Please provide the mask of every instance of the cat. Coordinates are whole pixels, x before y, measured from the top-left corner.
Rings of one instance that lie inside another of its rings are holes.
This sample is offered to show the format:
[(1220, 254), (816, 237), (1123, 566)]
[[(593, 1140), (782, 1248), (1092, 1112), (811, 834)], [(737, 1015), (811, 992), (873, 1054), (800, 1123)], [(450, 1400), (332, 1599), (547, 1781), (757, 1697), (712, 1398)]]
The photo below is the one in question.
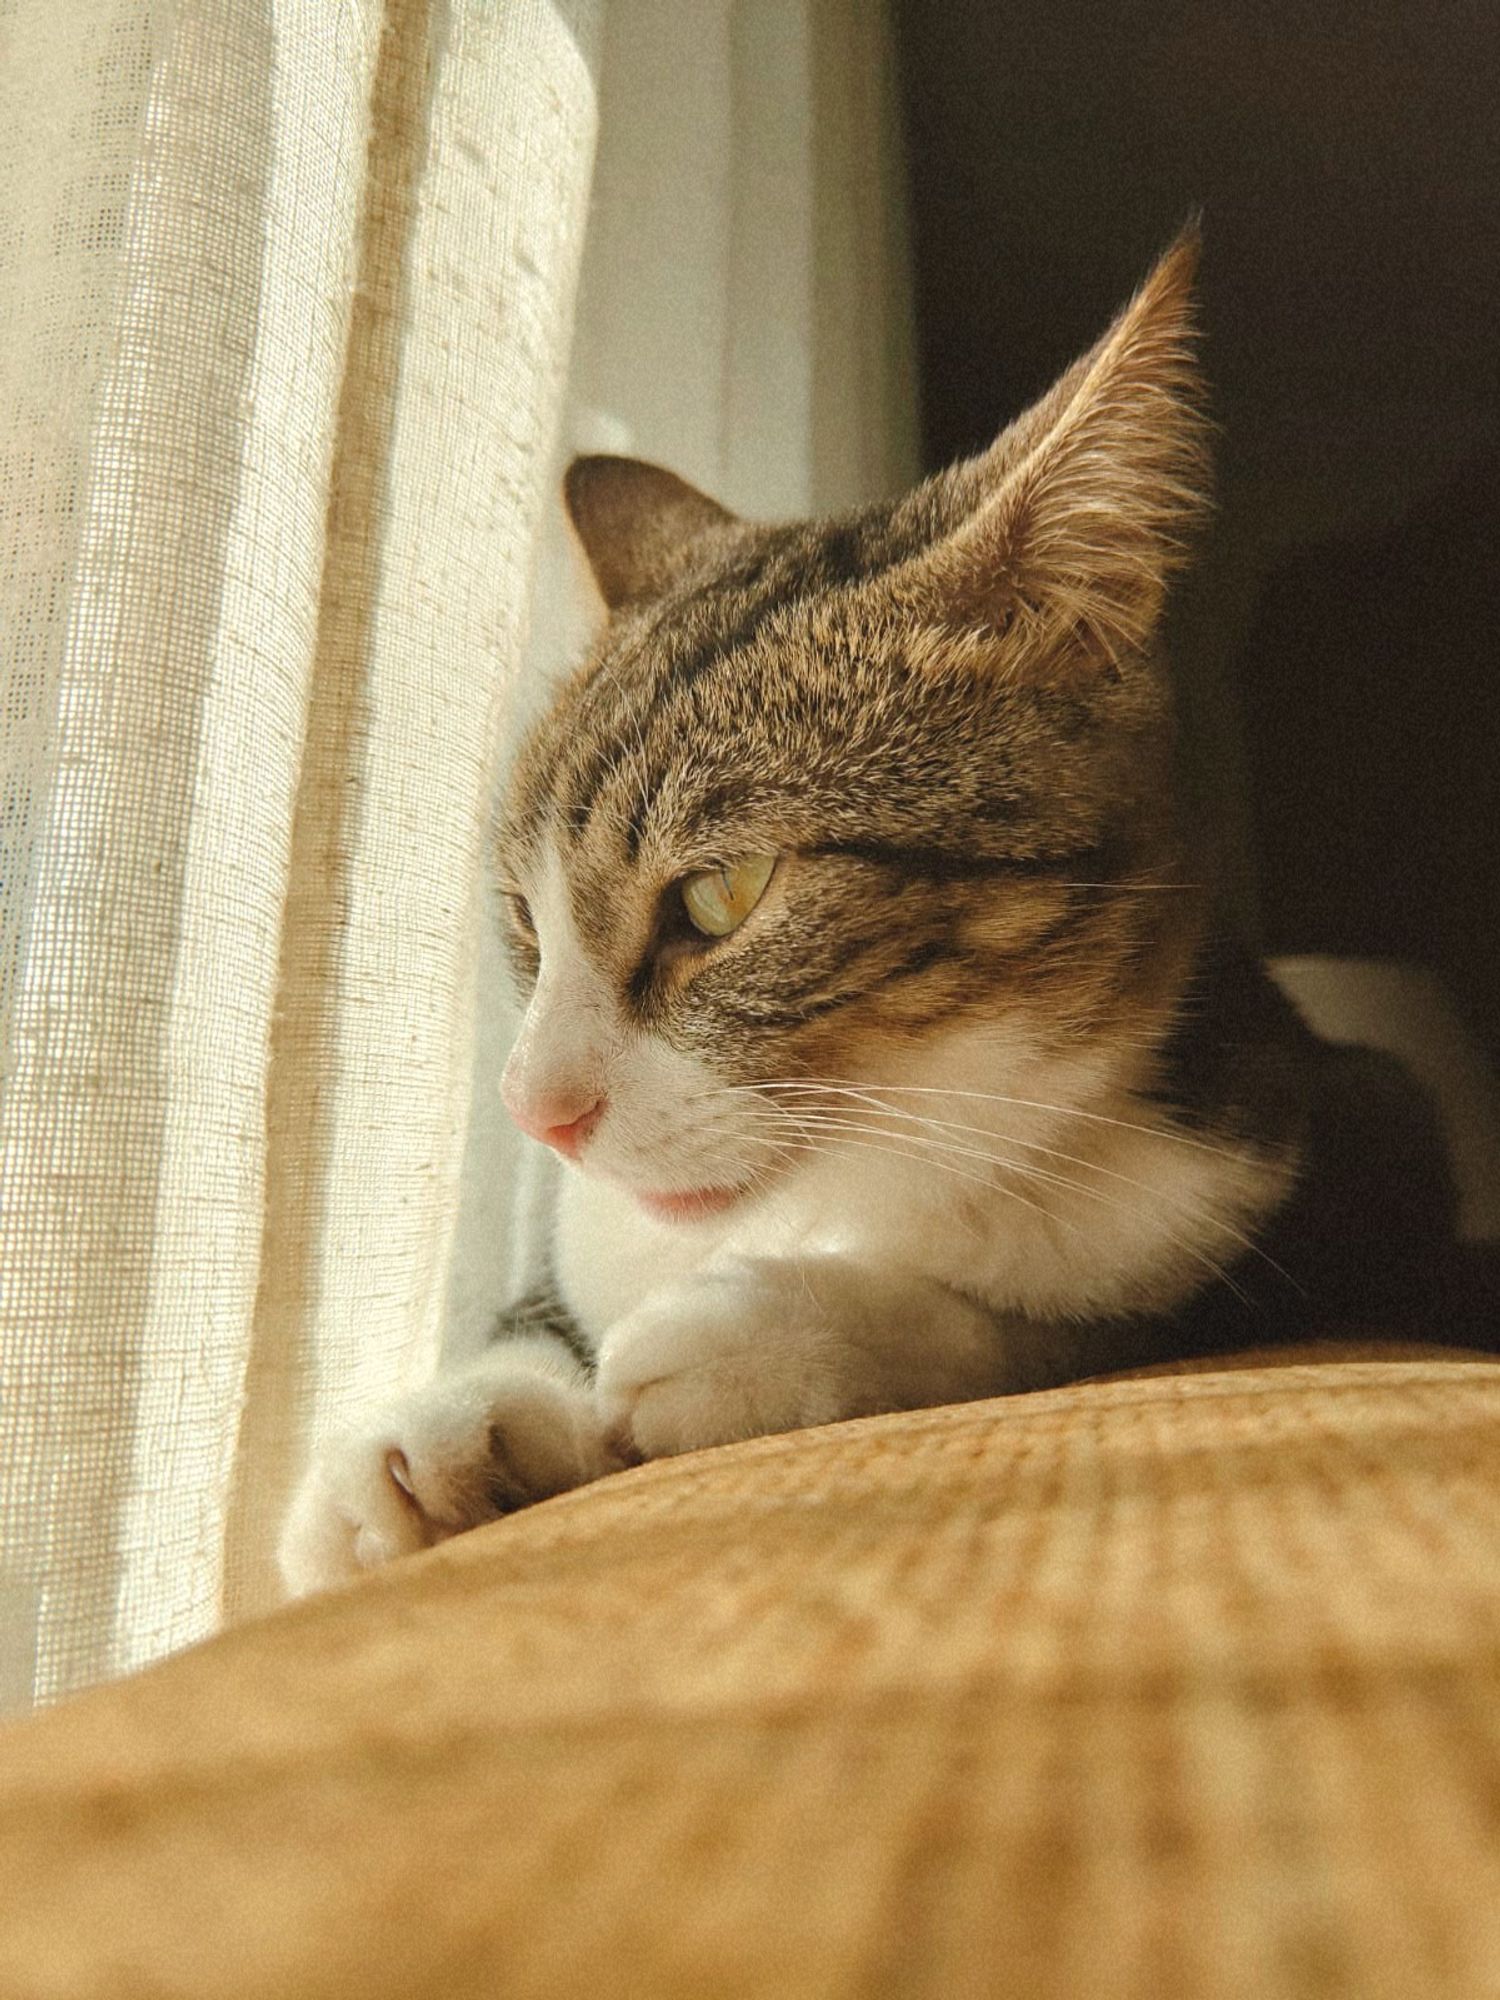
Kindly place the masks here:
[(1318, 1312), (1419, 1302), (1451, 1205), (1433, 1118), (1394, 1064), (1321, 1045), (1219, 922), (1174, 793), (1171, 705), (1159, 637), (1167, 586), (1206, 504), (1208, 465), (1192, 298), (1198, 243), (1190, 232), (1174, 244), (1103, 338), (987, 450), (889, 503), (829, 523), (775, 528), (744, 522), (662, 467), (609, 456), (574, 461), (564, 497), (610, 617), (596, 650), (529, 734), (509, 784), (493, 850), (511, 955), (528, 1006), (502, 1085), (515, 1120), (567, 1160), (553, 1244), (555, 1292), (513, 1312), (493, 1346), (317, 1457), (291, 1509), (281, 1557), (292, 1590), (316, 1588), (633, 1461), (829, 1421), (1028, 1389), (1166, 1356), (1279, 1337)]

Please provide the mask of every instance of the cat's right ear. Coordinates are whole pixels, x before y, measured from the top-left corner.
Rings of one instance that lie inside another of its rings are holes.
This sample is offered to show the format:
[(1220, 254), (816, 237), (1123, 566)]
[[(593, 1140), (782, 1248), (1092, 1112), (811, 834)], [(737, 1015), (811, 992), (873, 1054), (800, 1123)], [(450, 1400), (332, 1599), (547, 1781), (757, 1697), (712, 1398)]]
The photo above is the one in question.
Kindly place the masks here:
[(736, 524), (737, 517), (672, 472), (646, 461), (607, 455), (576, 457), (564, 477), (566, 506), (603, 599), (611, 611), (623, 604), (660, 594), (683, 568), (702, 539)]
[(1014, 682), (1078, 681), (1146, 654), (1154, 642), (1171, 573), (1186, 559), (1186, 537), (1206, 508), (1208, 461), (1194, 333), (1193, 284), (1200, 246), (1191, 226), (1166, 253), (1102, 339), (984, 455), (960, 470), (969, 485), (970, 510), (960, 524), (890, 575), (884, 584), (905, 608), (972, 642), (973, 657)]

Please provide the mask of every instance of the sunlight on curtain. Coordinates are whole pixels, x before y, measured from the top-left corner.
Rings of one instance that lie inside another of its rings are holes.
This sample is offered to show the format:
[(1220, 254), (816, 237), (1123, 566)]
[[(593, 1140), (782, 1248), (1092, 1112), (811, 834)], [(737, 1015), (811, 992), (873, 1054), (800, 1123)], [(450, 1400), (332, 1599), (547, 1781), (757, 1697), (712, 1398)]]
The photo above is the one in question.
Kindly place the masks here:
[(481, 833), (510, 677), (520, 654), (530, 543), (545, 489), (591, 163), (598, 7), (579, 0), (446, 7), (437, 0), (0, 1), (0, 1106), (0, 1698), (48, 1697), (158, 1654), (274, 1597), (270, 1540), (308, 1437), (430, 1365), (438, 1337), (466, 1106), (472, 946)]

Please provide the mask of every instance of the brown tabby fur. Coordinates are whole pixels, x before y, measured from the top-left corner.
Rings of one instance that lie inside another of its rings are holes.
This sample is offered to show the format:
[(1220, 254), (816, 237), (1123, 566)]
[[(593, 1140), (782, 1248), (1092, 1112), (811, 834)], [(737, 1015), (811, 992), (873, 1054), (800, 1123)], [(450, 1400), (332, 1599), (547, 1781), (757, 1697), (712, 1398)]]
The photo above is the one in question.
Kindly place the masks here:
[[(575, 922), (642, 1024), (736, 1080), (880, 1075), (883, 1058), (948, 1025), (1005, 1014), (1061, 1056), (1111, 1050), (1140, 1098), (1170, 1102), (1186, 1125), (1263, 1154), (1270, 1173), (1297, 1166), (1300, 1191), (1288, 1208), (1295, 1287), (1317, 1290), (1334, 1233), (1366, 1214), (1385, 1238), (1432, 1238), (1447, 1202), (1441, 1168), (1406, 1171), (1431, 1135), (1399, 1085), (1395, 1125), (1338, 1109), (1347, 1063), (1331, 1062), (1253, 964), (1222, 941), (1172, 797), (1170, 705), (1156, 638), (1168, 579), (1204, 506), (1208, 472), (1190, 315), (1196, 240), (1180, 239), (1106, 336), (988, 451), (929, 480), (908, 497), (830, 522), (769, 527), (742, 522), (662, 469), (601, 457), (574, 463), (568, 506), (612, 614), (599, 645), (528, 740), (513, 777), (498, 844), (502, 878), (512, 881), (549, 838), (563, 853)], [(760, 852), (783, 857), (754, 923), (712, 946), (686, 931), (672, 884), (693, 869)], [(1317, 1156), (1319, 1118), (1337, 1135), (1364, 1130), (1363, 1191), (1326, 1197)], [(514, 949), (523, 974), (535, 967), (523, 907), (515, 895)]]

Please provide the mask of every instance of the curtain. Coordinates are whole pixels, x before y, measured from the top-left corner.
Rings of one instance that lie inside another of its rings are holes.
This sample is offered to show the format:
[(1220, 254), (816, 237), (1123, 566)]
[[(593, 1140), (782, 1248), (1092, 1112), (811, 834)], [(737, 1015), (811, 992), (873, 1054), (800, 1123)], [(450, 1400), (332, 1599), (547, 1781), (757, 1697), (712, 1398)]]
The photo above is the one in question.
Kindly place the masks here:
[(161, 0), (0, 0), (0, 1004), (0, 1692), (13, 1704), (119, 1672), (275, 1600), (274, 1531), (309, 1440), (432, 1366), (440, 1335), (465, 1127), (481, 837), (524, 626), (533, 537), (547, 488), (592, 160), (599, 8), (580, 0)]
[(505, 747), (589, 634), (593, 614), (554, 496), (568, 452), (609, 447), (661, 458), (748, 512), (773, 517), (850, 504), (908, 483), (917, 468), (900, 172), (884, 11), (855, 0), (394, 0), (390, 0), (0, 0), (0, 956), (0, 1706), (47, 1698), (138, 1665), (280, 1599), (273, 1554), (282, 1511), (313, 1443), (480, 1339), (543, 1252), (548, 1171), (504, 1123), (495, 1087), (515, 1020), (484, 904), (483, 844)]

